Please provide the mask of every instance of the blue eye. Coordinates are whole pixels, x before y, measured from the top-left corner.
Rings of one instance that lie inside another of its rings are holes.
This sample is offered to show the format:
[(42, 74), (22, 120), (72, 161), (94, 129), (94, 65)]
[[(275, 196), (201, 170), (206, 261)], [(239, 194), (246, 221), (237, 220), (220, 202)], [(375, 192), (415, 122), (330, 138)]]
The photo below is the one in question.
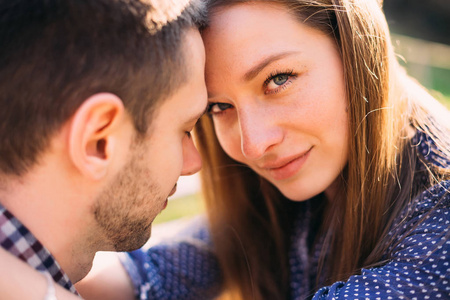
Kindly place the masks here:
[(297, 76), (295, 73), (294, 75), (292, 70), (288, 70), (290, 71), (280, 72), (278, 71), (274, 73), (270, 74), (264, 82), (263, 86), (265, 95), (266, 94), (274, 94), (279, 92), (285, 89)]
[(275, 83), (277, 85), (282, 85), (289, 79), (289, 75), (285, 74), (280, 74), (273, 78), (273, 83)]
[(215, 115), (220, 114), (224, 112), (228, 109), (232, 108), (232, 105), (227, 103), (213, 103), (209, 104), (207, 112), (211, 114), (211, 115)]

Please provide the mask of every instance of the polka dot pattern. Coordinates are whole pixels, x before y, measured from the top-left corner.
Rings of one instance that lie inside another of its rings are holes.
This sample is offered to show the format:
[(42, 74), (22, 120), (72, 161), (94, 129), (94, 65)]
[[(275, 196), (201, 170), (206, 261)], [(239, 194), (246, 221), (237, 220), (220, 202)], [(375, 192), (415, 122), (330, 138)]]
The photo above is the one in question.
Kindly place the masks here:
[(399, 228), (394, 228), (390, 233), (397, 237), (399, 242), (391, 247), (387, 256), (387, 263), (380, 267), (362, 270), (360, 275), (351, 276), (346, 282), (338, 282), (329, 287), (322, 288), (314, 295), (313, 299), (435, 299), (450, 299), (450, 270), (448, 253), (450, 249), (449, 233), (450, 221), (449, 211), (450, 197), (448, 191), (450, 187), (450, 180), (426, 191), (416, 200), (418, 204), (415, 208), (411, 218), (398, 224)]
[[(396, 219), (388, 235), (396, 241), (387, 250), (381, 266), (374, 268), (362, 269), (360, 274), (352, 276), (345, 282), (340, 282), (315, 290), (315, 281), (324, 282), (323, 278), (317, 278), (317, 269), (322, 242), (311, 245), (311, 216), (309, 208), (302, 212), (297, 219), (291, 240), (291, 248), (289, 253), (291, 277), (291, 299), (384, 299), (450, 299), (450, 261), (449, 257), (450, 245), (449, 235), (450, 221), (450, 181), (445, 181), (428, 189), (411, 202)], [(145, 251), (139, 250), (129, 253), (122, 261), (136, 287), (136, 294), (142, 299), (213, 299), (218, 295), (222, 281), (218, 264), (213, 252), (206, 222), (202, 221), (191, 227), (191, 231), (183, 234), (179, 240), (155, 246)], [(450, 169), (450, 159), (443, 156), (429, 137), (423, 133), (418, 133), (411, 142), (427, 163)], [(428, 180), (423, 174), (422, 183), (427, 184)], [(423, 163), (419, 163), (418, 169), (423, 168)]]
[(160, 299), (171, 300), (194, 299), (213, 299), (219, 292), (221, 280), (217, 261), (211, 250), (211, 245), (208, 241), (209, 237), (206, 227), (199, 228), (197, 220), (189, 230), (182, 233), (180, 237), (170, 242), (164, 242), (150, 248), (146, 251), (142, 250), (138, 250), (128, 253), (127, 256), (121, 256), (121, 259), (131, 278), (135, 286), (135, 294), (139, 295), (139, 299)]

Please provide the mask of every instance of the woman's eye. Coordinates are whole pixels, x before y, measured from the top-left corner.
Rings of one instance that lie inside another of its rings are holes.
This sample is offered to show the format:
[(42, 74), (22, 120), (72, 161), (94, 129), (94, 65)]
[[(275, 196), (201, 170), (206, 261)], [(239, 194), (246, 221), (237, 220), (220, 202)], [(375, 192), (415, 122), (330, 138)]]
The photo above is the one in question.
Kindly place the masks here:
[(292, 71), (288, 71), (290, 72), (279, 73), (268, 77), (264, 84), (264, 90), (265, 94), (271, 94), (276, 93), (287, 87), (292, 81), (296, 76), (297, 75), (294, 75)]
[(270, 80), (267, 82), (267, 86), (265, 87), (269, 90), (273, 90), (276, 89), (284, 84), (288, 81), (289, 77), (289, 75), (287, 74), (281, 74), (274, 77)]
[(232, 105), (227, 103), (211, 103), (208, 108), (208, 113), (215, 115), (222, 113), (228, 109), (232, 108)]
[(283, 84), (288, 80), (289, 76), (290, 75), (284, 74), (280, 75), (279, 75), (274, 78), (273, 79), (273, 83), (279, 86)]

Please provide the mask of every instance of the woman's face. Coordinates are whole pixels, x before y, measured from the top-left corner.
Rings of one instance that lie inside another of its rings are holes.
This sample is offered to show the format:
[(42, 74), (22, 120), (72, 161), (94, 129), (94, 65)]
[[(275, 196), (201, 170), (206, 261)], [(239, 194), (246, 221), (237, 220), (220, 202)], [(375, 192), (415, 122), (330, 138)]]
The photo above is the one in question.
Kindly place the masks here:
[(342, 63), (336, 46), (330, 37), (299, 22), (279, 4), (252, 3), (235, 5), (217, 10), (211, 16), (211, 25), (203, 34), (206, 51), (206, 78), (210, 108), (217, 136), (225, 152), (234, 159), (245, 164), (272, 183), (289, 199), (300, 201), (308, 199), (324, 191), (328, 197), (333, 197), (337, 180), (348, 159), (348, 123), (347, 104)]

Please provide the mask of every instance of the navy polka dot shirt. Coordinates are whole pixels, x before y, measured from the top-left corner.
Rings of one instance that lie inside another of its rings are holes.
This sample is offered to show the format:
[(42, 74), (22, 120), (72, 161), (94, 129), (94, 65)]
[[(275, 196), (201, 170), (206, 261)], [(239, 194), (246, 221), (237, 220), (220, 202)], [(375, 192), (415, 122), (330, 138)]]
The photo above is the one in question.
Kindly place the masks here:
[[(339, 282), (314, 290), (317, 274), (315, 273), (320, 251), (320, 242), (312, 250), (308, 244), (308, 234), (310, 227), (310, 214), (308, 210), (296, 221), (292, 239), (292, 246), (289, 253), (291, 277), (291, 299), (399, 299), (450, 299), (450, 261), (449, 257), (450, 245), (449, 233), (450, 223), (450, 181), (444, 181), (428, 189), (419, 195), (396, 219), (389, 234), (399, 241), (390, 246), (384, 258), (385, 262), (382, 266), (364, 269), (357, 275), (351, 276), (344, 282)], [(222, 280), (218, 263), (215, 257), (205, 220), (199, 219), (175, 240), (157, 245), (147, 250), (138, 250), (122, 256), (122, 262), (129, 274), (135, 287), (136, 295), (142, 299), (213, 299), (219, 294)], [(413, 144), (428, 162), (440, 167), (450, 168), (450, 160), (442, 155), (429, 137), (421, 132), (413, 138)]]

